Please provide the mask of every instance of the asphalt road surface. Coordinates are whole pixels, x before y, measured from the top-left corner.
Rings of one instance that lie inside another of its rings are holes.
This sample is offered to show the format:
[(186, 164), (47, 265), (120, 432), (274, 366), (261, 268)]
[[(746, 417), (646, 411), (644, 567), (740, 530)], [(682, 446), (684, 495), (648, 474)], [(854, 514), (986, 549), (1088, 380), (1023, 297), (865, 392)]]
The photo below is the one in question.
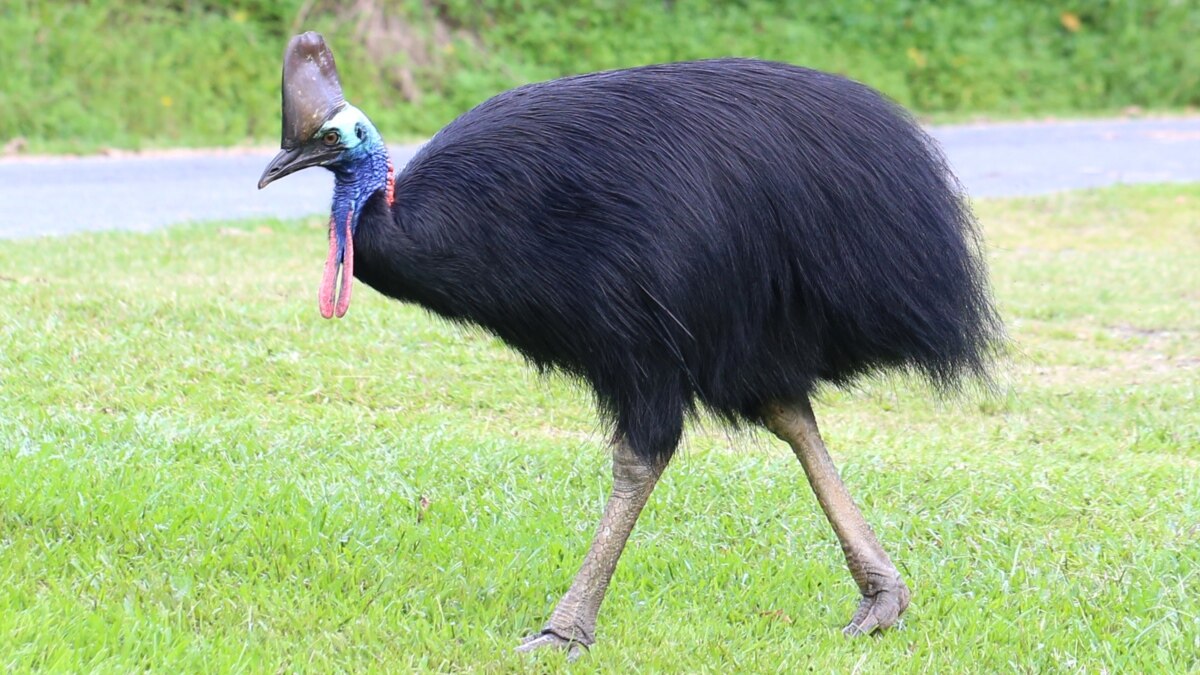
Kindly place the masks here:
[[(219, 151), (212, 153), (163, 153), (145, 156), (11, 159), (0, 161), (0, 238), (61, 234), (87, 230), (145, 230), (183, 222), (234, 220), (258, 217), (290, 218), (323, 213), (328, 209), (333, 176), (322, 170), (309, 170), (287, 177), (259, 192), (255, 183), (273, 152), (267, 151)], [(1200, 117), (1171, 119), (996, 124), (934, 127), (932, 132), (942, 145), (956, 174), (974, 196), (1030, 195), (1068, 189), (1124, 183), (1200, 181)], [(410, 159), (417, 146), (392, 148), (397, 169)]]

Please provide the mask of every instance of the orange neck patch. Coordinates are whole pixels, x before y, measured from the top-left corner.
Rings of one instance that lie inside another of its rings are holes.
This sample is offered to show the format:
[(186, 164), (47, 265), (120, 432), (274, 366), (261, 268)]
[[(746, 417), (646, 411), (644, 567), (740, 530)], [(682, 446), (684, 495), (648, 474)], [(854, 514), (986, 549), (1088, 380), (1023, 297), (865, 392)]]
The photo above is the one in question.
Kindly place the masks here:
[(389, 157), (388, 162), (386, 185), (385, 191), (386, 201), (390, 208), (394, 202), (394, 182), (395, 178), (393, 166)]

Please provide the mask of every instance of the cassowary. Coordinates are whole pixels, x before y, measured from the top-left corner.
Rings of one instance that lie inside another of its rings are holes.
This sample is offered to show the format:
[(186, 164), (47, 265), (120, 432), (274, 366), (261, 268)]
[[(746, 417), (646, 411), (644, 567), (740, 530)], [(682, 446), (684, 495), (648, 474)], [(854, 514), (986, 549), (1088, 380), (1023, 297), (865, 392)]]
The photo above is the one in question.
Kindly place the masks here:
[(612, 430), (613, 484), (597, 533), (574, 581), (539, 634), (526, 638), (520, 649), (559, 646), (576, 652), (594, 643), (597, 613), (628, 535), (681, 438), (686, 419), (705, 410), (731, 425), (761, 424), (792, 447), (842, 547), (862, 598), (845, 632), (859, 635), (891, 626), (909, 604), (909, 590), (842, 483), (820, 437), (809, 399), (815, 389), (891, 369), (921, 374), (943, 389), (986, 377), (1003, 328), (991, 301), (974, 217), (938, 149), (903, 110), (872, 89), (842, 77), (779, 63), (748, 59), (719, 59), (656, 65), (582, 75), (518, 87), (481, 103), (438, 132), (397, 175), (380, 134), (364, 113), (344, 100), (333, 56), (320, 34), (294, 36), (284, 52), (281, 151), (265, 169), (259, 187), (305, 167), (324, 166), (335, 174), (328, 256), (318, 302), (324, 317), (345, 315), (354, 276), (391, 298), (419, 304), (441, 317), (482, 326), (541, 368), (568, 374), (588, 384)]

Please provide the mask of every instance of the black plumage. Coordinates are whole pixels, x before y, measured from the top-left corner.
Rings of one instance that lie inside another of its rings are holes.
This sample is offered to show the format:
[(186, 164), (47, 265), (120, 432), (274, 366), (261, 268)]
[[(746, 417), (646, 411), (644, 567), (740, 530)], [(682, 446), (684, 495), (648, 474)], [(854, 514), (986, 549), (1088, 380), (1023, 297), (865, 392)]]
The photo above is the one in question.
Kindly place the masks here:
[(983, 376), (1001, 327), (990, 302), (973, 216), (936, 146), (907, 114), (872, 89), (845, 78), (779, 63), (726, 58), (577, 76), (518, 88), (484, 102), (440, 131), (396, 178), (393, 209), (378, 192), (365, 204), (355, 237), (357, 277), (386, 295), (419, 303), (445, 317), (483, 326), (543, 368), (560, 369), (589, 383), (616, 430), (643, 457), (671, 455), (688, 416), (702, 405), (730, 422), (758, 421), (765, 402), (803, 400), (822, 382), (841, 384), (880, 369), (899, 368), (923, 375), (940, 387), (952, 387), (965, 376)]

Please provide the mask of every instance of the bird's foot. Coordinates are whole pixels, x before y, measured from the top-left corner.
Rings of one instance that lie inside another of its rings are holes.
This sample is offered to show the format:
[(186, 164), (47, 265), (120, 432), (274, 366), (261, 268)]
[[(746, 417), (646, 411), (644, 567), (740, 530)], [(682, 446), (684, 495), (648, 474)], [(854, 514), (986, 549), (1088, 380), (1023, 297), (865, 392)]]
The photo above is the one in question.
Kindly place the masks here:
[(911, 595), (909, 590), (901, 579), (896, 578), (894, 582), (868, 596), (863, 597), (850, 623), (842, 630), (846, 636), (860, 636), (891, 627), (908, 606)]
[(594, 641), (584, 635), (570, 636), (573, 631), (559, 631), (551, 627), (547, 627), (538, 633), (525, 638), (515, 650), (519, 652), (530, 652), (541, 649), (554, 648), (567, 651), (568, 662), (574, 662), (586, 651)]

